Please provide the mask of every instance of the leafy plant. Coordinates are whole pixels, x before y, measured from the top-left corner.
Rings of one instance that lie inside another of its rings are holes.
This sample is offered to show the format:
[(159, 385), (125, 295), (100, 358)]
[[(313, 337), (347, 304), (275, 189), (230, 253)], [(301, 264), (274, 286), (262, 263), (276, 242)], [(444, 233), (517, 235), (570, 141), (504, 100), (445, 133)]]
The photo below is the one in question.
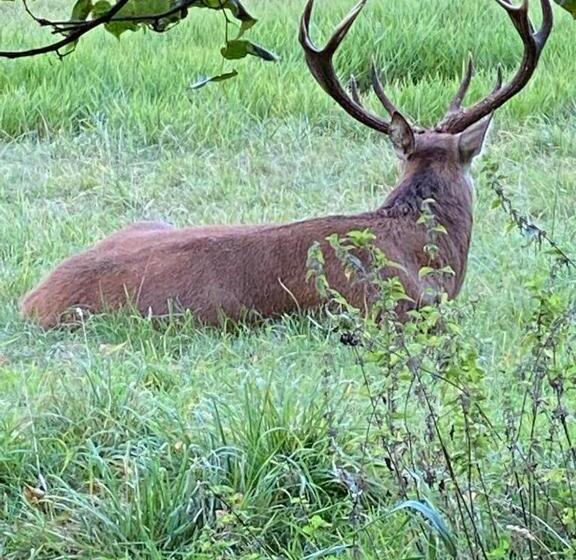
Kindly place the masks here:
[[(482, 341), (463, 335), (459, 319), (460, 310), (441, 293), (432, 294), (437, 304), (410, 311), (410, 321), (399, 322), (398, 305), (404, 300), (401, 283), (382, 279), (380, 268), (394, 266), (376, 246), (370, 232), (351, 232), (343, 238), (330, 237), (329, 241), (351, 281), (370, 283), (376, 296), (374, 310), (368, 314), (351, 306), (340, 294), (331, 289), (323, 273), (323, 257), (317, 245), (310, 248), (310, 274), (329, 303), (329, 312), (339, 327), (341, 343), (351, 349), (360, 367), (371, 412), (367, 420), (363, 455), (366, 470), (380, 455), (387, 466), (388, 474), (379, 473), (392, 498), (401, 502), (390, 512), (411, 511), (424, 521), (424, 530), (414, 526), (416, 551), (429, 559), (439, 556), (438, 540), (452, 558), (462, 554), (472, 559), (574, 557), (574, 512), (576, 508), (574, 427), (567, 391), (574, 378), (574, 349), (576, 342), (576, 302), (564, 275), (573, 271), (573, 259), (552, 238), (515, 208), (501, 185), (504, 177), (492, 162), (484, 167), (485, 178), (498, 197), (494, 207), (504, 209), (519, 232), (538, 244), (547, 243), (551, 260), (548, 275), (535, 270), (524, 286), (532, 301), (532, 311), (523, 326), (522, 355), (518, 362), (499, 364), (498, 374), (515, 381), (503, 396), (502, 410), (488, 410), (491, 378), (482, 363)], [(428, 275), (449, 274), (449, 270), (437, 269), (433, 263), (438, 250), (435, 239), (444, 232), (433, 215), (434, 200), (423, 201), (420, 222), (428, 233), (425, 249), (431, 261), (420, 273)]]
[[(277, 61), (277, 55), (242, 36), (257, 23), (257, 19), (250, 14), (240, 0), (118, 0), (114, 5), (108, 0), (76, 0), (71, 12), (70, 19), (61, 21), (51, 20), (35, 16), (24, 1), (24, 8), (33, 20), (42, 27), (49, 27), (53, 33), (62, 36), (62, 39), (43, 47), (19, 51), (0, 51), (0, 57), (11, 58), (19, 58), (54, 52), (62, 57), (74, 50), (82, 36), (97, 27), (101, 26), (118, 39), (126, 32), (147, 29), (157, 32), (166, 32), (187, 17), (190, 9), (198, 9), (202, 8), (222, 12), (225, 20), (225, 44), (221, 49), (222, 56), (229, 60), (237, 60), (250, 55), (266, 61)], [(232, 70), (213, 77), (200, 79), (191, 88), (197, 89), (211, 82), (219, 82), (237, 75), (236, 71)], [(237, 30), (234, 35), (233, 28)]]

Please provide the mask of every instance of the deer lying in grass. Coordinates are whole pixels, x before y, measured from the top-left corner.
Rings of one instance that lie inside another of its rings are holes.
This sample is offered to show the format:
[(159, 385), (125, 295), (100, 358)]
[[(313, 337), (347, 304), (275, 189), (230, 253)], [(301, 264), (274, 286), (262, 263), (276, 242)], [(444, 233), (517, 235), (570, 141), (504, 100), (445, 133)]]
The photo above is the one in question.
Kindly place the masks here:
[(24, 314), (47, 328), (60, 324), (70, 309), (80, 308), (95, 312), (119, 308), (132, 301), (143, 314), (162, 315), (175, 308), (191, 310), (202, 323), (217, 324), (223, 316), (238, 320), (247, 309), (267, 318), (299, 309), (314, 308), (322, 303), (313, 283), (306, 279), (307, 253), (312, 243), (319, 242), (324, 250), (326, 275), (330, 285), (343, 294), (352, 305), (363, 307), (367, 291), (361, 284), (348, 281), (343, 273), (341, 264), (325, 240), (332, 234), (344, 236), (351, 230), (370, 230), (375, 236), (374, 244), (403, 269), (383, 270), (382, 275), (398, 275), (414, 308), (424, 303), (431, 280), (419, 277), (419, 270), (430, 262), (423, 249), (426, 242), (426, 229), (419, 221), (422, 200), (433, 198), (435, 218), (447, 231), (439, 237), (436, 266), (450, 266), (454, 274), (445, 276), (441, 288), (452, 299), (459, 293), (465, 275), (472, 225), (472, 186), (468, 171), (472, 159), (479, 154), (494, 111), (520, 91), (531, 78), (552, 27), (552, 11), (549, 0), (541, 0), (543, 19), (541, 28), (536, 32), (529, 19), (527, 0), (517, 8), (505, 0), (495, 0), (506, 10), (525, 47), (521, 66), (511, 81), (503, 85), (500, 76), (493, 92), (470, 108), (461, 107), (473, 73), (471, 62), (443, 120), (435, 127), (428, 129), (413, 128), (387, 97), (373, 67), (372, 80), (374, 91), (391, 118), (387, 121), (364, 108), (353, 80), (348, 94), (335, 75), (331, 59), (365, 4), (362, 0), (340, 24), (324, 49), (317, 49), (308, 36), (313, 0), (308, 0), (301, 20), (299, 37), (310, 71), (318, 83), (347, 113), (366, 126), (389, 136), (402, 164), (401, 180), (378, 209), (356, 215), (334, 215), (280, 225), (241, 226), (212, 226), (177, 229), (163, 223), (140, 223), (123, 229), (91, 248), (64, 261), (36, 288), (25, 297), (22, 304)]

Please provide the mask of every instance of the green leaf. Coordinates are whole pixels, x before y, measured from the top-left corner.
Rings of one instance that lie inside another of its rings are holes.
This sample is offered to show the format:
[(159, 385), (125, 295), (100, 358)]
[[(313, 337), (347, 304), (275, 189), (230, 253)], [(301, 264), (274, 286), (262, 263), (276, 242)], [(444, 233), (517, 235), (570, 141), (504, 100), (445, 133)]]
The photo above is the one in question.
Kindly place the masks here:
[(261, 46), (254, 43), (248, 41), (248, 54), (261, 58), (267, 61), (276, 61), (280, 58), (275, 54)]
[(203, 7), (216, 10), (228, 9), (234, 17), (242, 22), (242, 27), (243, 31), (253, 26), (257, 21), (257, 19), (251, 16), (243, 5), (240, 0), (227, 0), (223, 2), (222, 0), (197, 0), (190, 5), (196, 7)]
[(71, 21), (85, 21), (90, 14), (93, 8), (92, 0), (77, 0), (73, 7), (71, 14)]
[[(152, 19), (148, 19), (125, 21), (115, 21), (128, 17), (133, 18), (155, 16), (165, 13), (178, 6), (177, 0), (130, 0), (112, 19), (110, 23), (105, 26), (108, 31), (118, 37), (124, 32), (128, 30), (135, 31), (142, 27), (147, 27), (156, 32), (162, 32), (167, 30), (171, 24), (177, 23), (187, 16), (187, 9), (183, 8), (168, 16)], [(103, 15), (112, 7), (108, 0), (99, 0), (95, 5), (92, 11), (93, 17), (99, 17)]]
[[(85, 21), (88, 17), (93, 9), (93, 5), (91, 0), (77, 0), (73, 7), (71, 14), (71, 21)], [(77, 40), (67, 45), (64, 49), (64, 53), (68, 53), (72, 51), (76, 48), (78, 42)]]
[(352, 241), (355, 246), (362, 247), (368, 246), (371, 243), (377, 238), (368, 228), (364, 230), (354, 230), (348, 232), (347, 237)]
[(260, 46), (255, 44), (250, 41), (235, 39), (227, 42), (226, 46), (221, 49), (221, 53), (224, 58), (231, 60), (243, 58), (249, 54), (263, 59), (269, 61), (275, 61), (279, 58), (274, 54)]
[[(136, 31), (140, 25), (136, 22), (131, 21), (115, 22), (113, 20), (109, 23), (105, 24), (104, 28), (118, 39), (121, 35), (121, 34), (128, 30)], [(100, 0), (92, 7), (92, 17), (95, 19), (101, 17), (107, 13), (112, 7), (111, 3), (107, 0)], [(118, 13), (119, 18), (122, 14), (123, 16), (134, 15), (131, 10), (132, 4), (126, 4), (128, 5)], [(126, 8), (130, 8), (127, 11)]]
[(137, 31), (139, 27), (138, 23), (134, 22), (127, 21), (125, 22), (112, 22), (105, 25), (105, 29), (117, 38), (119, 39), (122, 33), (126, 31)]
[(225, 8), (230, 10), (234, 17), (242, 22), (243, 29), (245, 30), (253, 26), (257, 21), (257, 19), (252, 17), (245, 8), (239, 0), (228, 0), (224, 5)]
[(226, 46), (221, 49), (221, 53), (223, 57), (230, 60), (234, 60), (246, 57), (248, 53), (248, 41), (244, 40), (233, 40), (227, 42)]
[(244, 33), (246, 31), (252, 27), (257, 21), (257, 20), (252, 18), (252, 19), (247, 20), (243, 20), (240, 27), (239, 33), (237, 38), (241, 37)]
[[(161, 18), (126, 21), (113, 21), (127, 16), (133, 18), (155, 16), (162, 14), (179, 7), (179, 0), (130, 0), (117, 14), (111, 23), (106, 26), (109, 31), (118, 37), (126, 30), (136, 30), (143, 25), (155, 31), (160, 32), (166, 31), (173, 24), (177, 23), (188, 15), (188, 8), (207, 8), (215, 10), (229, 10), (233, 16), (241, 22), (239, 36), (256, 23), (257, 19), (250, 15), (239, 0), (195, 0), (170, 15)], [(99, 17), (111, 8), (109, 0), (99, 0), (92, 11), (94, 17)]]
[(420, 269), (418, 273), (419, 278), (422, 278), (427, 276), (437, 271), (433, 268), (428, 266), (425, 266), (421, 268)]
[(102, 16), (109, 11), (112, 7), (111, 3), (107, 0), (100, 0), (92, 7), (92, 15), (94, 20)]
[(438, 272), (445, 274), (454, 276), (455, 274), (454, 270), (449, 266), (448, 265), (439, 269)]
[(444, 522), (439, 512), (426, 501), (407, 500), (394, 507), (390, 512), (390, 514), (406, 509), (415, 511), (423, 515), (440, 537), (449, 553), (453, 558), (457, 558), (457, 551), (454, 539), (451, 533)]
[(576, 19), (576, 0), (555, 0), (556, 3), (566, 10)]
[(325, 521), (321, 516), (316, 514), (317, 515), (313, 515), (309, 521), (309, 524), (315, 529), (324, 528), (328, 528), (332, 526), (329, 522)]
[(238, 73), (236, 70), (232, 70), (232, 71), (209, 77), (205, 77), (198, 80), (188, 87), (192, 90), (197, 90), (203, 87), (209, 83), (216, 82), (220, 82), (234, 77), (238, 75)]

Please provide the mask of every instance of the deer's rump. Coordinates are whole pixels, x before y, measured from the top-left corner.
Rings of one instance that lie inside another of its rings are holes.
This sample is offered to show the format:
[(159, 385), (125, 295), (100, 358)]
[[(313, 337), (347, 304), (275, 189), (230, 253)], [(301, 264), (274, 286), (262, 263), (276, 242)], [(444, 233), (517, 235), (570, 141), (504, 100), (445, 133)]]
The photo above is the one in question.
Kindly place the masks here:
[[(188, 309), (202, 322), (216, 325), (224, 315), (237, 320), (249, 309), (267, 316), (286, 311), (295, 306), (291, 292), (272, 271), (282, 267), (282, 248), (258, 236), (242, 235), (268, 229), (272, 226), (209, 226), (179, 230), (165, 224), (136, 224), (109, 237), (87, 250), (65, 260), (22, 300), (22, 312), (45, 328), (51, 328), (72, 318), (78, 308), (92, 313), (115, 310), (131, 304), (143, 314), (161, 315)], [(290, 271), (285, 283), (291, 284), (290, 277), (305, 275), (306, 252), (298, 256), (291, 253)], [(313, 291), (297, 294), (305, 308), (318, 301)]]

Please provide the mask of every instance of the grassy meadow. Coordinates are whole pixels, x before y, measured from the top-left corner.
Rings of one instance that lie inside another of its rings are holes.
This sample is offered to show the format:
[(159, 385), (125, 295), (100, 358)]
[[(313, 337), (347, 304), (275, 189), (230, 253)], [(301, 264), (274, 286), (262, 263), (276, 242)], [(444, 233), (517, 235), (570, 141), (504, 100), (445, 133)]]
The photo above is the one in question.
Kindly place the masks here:
[[(118, 41), (100, 29), (82, 40), (76, 52), (60, 62), (54, 57), (0, 61), (0, 559), (291, 559), (576, 558), (576, 428), (574, 418), (576, 319), (567, 310), (576, 292), (576, 273), (563, 269), (550, 277), (551, 255), (509, 225), (509, 216), (494, 204), (492, 165), (515, 208), (540, 226), (573, 258), (576, 253), (576, 25), (568, 14), (556, 9), (556, 26), (531, 84), (498, 113), (485, 151), (473, 170), (476, 185), (475, 226), (466, 281), (457, 303), (449, 308), (454, 337), (425, 338), (426, 358), (439, 372), (447, 359), (481, 403), (483, 417), (460, 429), (454, 404), (438, 384), (386, 375), (389, 370), (361, 348), (342, 345), (327, 316), (297, 316), (231, 332), (200, 328), (188, 317), (158, 325), (128, 314), (90, 318), (81, 329), (44, 332), (20, 318), (17, 300), (61, 259), (133, 221), (156, 218), (178, 224), (282, 222), (331, 213), (353, 213), (377, 207), (393, 186), (398, 172), (388, 140), (354, 122), (316, 85), (306, 69), (295, 35), (303, 1), (252, 0), (249, 5), (259, 21), (250, 37), (282, 56), (276, 65), (250, 59), (224, 65), (218, 54), (223, 32), (222, 15), (191, 10), (187, 20), (167, 34), (127, 33)], [(417, 123), (430, 126), (442, 114), (459, 81), (467, 52), (473, 52), (478, 70), (469, 96), (473, 101), (492, 88), (498, 63), (509, 78), (520, 61), (521, 46), (504, 11), (492, 0), (370, 0), (336, 59), (342, 76), (354, 73), (365, 91), (370, 58), (375, 55), (392, 98)], [(31, 47), (51, 39), (50, 33), (36, 28), (16, 2), (0, 2), (0, 49)], [(350, 7), (350, 0), (318, 0), (313, 33), (321, 42)], [(194, 92), (187, 87), (200, 76), (236, 67), (238, 78)], [(43, 16), (67, 14), (68, 2), (39, 0), (32, 7)], [(401, 421), (384, 396), (396, 391), (406, 397)], [(526, 422), (511, 436), (511, 425), (526, 414)], [(455, 355), (438, 359), (438, 344)], [(376, 109), (375, 96), (367, 94), (366, 103)], [(407, 466), (399, 473), (390, 457)]]

